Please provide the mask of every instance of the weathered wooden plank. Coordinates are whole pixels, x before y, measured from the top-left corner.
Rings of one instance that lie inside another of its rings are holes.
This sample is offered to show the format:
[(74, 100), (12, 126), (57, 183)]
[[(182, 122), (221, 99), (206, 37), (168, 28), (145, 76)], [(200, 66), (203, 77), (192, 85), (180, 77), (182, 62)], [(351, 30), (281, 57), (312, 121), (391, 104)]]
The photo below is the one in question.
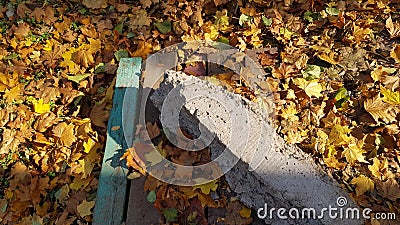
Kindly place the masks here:
[[(120, 225), (124, 220), (125, 208), (126, 210), (127, 182), (126, 175), (128, 171), (125, 162), (120, 160), (127, 146), (124, 137), (122, 115), (122, 106), (124, 95), (128, 88), (131, 88), (132, 98), (133, 108), (136, 108), (137, 97), (139, 90), (139, 85), (141, 62), (141, 58), (122, 58), (117, 73), (116, 87), (114, 91), (113, 102), (113, 106), (108, 123), (106, 144), (99, 182), (95, 207), (94, 212), (94, 220), (93, 224), (100, 225)], [(135, 126), (129, 127), (129, 129), (125, 131), (125, 135), (134, 135), (135, 131)], [(127, 119), (135, 119), (137, 116), (137, 110), (132, 110)]]
[[(143, 189), (145, 179), (144, 177), (136, 179), (130, 181), (130, 186), (129, 199), (127, 211), (126, 225), (134, 225), (138, 224), (143, 225), (159, 224), (160, 216), (159, 212), (154, 208), (153, 204), (147, 201), (147, 193)], [(176, 52), (170, 52), (168, 53), (160, 53), (153, 55), (146, 59), (143, 74), (144, 78), (146, 75), (157, 76), (162, 76), (166, 70), (171, 69), (175, 69), (177, 62), (177, 57)], [(153, 105), (151, 101), (147, 101), (140, 104), (142, 105), (146, 104), (145, 120), (153, 123), (158, 117), (158, 111)], [(143, 87), (145, 90), (143, 91), (151, 91), (147, 89), (157, 88), (157, 83), (155, 87)], [(158, 81), (161, 82), (162, 80)]]
[(127, 215), (126, 222), (127, 225), (145, 225), (160, 224), (160, 218), (161, 218), (160, 214), (153, 205), (153, 204), (147, 201), (147, 193), (143, 189), (145, 183), (146, 177), (140, 177), (131, 181), (131, 185), (130, 189), (129, 200), (127, 211)]

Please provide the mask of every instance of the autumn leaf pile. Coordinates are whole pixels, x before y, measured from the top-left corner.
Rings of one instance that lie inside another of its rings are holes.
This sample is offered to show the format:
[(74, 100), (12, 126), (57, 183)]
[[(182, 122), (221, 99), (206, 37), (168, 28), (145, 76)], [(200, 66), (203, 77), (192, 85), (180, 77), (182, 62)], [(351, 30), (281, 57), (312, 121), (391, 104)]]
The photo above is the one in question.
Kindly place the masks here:
[[(85, 224), (91, 222), (97, 187), (100, 164), (105, 141), (105, 130), (111, 104), (116, 68), (121, 57), (142, 57), (175, 43), (193, 40), (213, 40), (228, 44), (244, 51), (251, 49), (264, 49), (255, 56), (267, 74), (267, 80), (274, 94), (276, 113), (276, 129), (288, 143), (297, 144), (310, 154), (349, 191), (361, 206), (371, 208), (377, 212), (400, 212), (399, 162), (400, 158), (400, 86), (399, 70), (400, 60), (400, 22), (398, 1), (338, 1), (290, 0), (280, 1), (240, 0), (160, 1), (156, 0), (122, 1), (111, 0), (29, 1), (0, 1), (0, 178), (0, 224)], [(219, 201), (211, 198), (215, 192), (221, 193), (228, 189), (221, 180), (204, 187), (187, 189), (148, 180), (149, 200), (153, 201), (168, 223), (180, 220), (203, 224), (205, 206), (227, 207), (227, 213), (232, 215), (226, 224), (249, 224), (250, 211), (234, 201)], [(160, 150), (180, 160), (174, 147), (164, 143)], [(139, 169), (140, 165), (131, 158), (131, 166)], [(225, 81), (238, 90), (233, 82)], [(218, 74), (217, 79), (227, 79)]]

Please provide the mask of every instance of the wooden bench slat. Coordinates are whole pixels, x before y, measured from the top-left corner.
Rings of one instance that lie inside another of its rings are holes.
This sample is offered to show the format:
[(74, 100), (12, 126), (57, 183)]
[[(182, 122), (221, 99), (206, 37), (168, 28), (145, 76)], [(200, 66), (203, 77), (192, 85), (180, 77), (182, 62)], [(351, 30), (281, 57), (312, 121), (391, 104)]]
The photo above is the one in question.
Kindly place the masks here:
[[(96, 203), (94, 211), (94, 220), (93, 224), (100, 225), (120, 225), (124, 220), (127, 199), (127, 186), (128, 182), (126, 177), (128, 170), (126, 167), (126, 162), (120, 160), (127, 147), (125, 140), (122, 117), (124, 95), (129, 90), (133, 108), (137, 108), (137, 101), (139, 90), (139, 82), (141, 74), (141, 68), (142, 58), (123, 58), (120, 61), (117, 73), (116, 87), (114, 91), (113, 102), (113, 107), (111, 111), (107, 129), (107, 137), (105, 151), (99, 181), (97, 193)], [(137, 116), (137, 110), (130, 110), (129, 116), (124, 118), (134, 123)], [(134, 135), (135, 131), (135, 126), (127, 126), (128, 130), (125, 129), (125, 135)]]

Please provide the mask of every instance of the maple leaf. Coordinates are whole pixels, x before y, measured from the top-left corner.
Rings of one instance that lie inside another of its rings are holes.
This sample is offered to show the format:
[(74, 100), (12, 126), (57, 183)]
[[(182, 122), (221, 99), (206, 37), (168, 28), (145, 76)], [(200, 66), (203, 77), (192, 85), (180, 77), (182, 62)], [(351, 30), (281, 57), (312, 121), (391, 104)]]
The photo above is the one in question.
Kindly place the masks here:
[(382, 100), (387, 103), (395, 105), (400, 105), (400, 92), (398, 91), (395, 92), (385, 88), (381, 86), (380, 89), (380, 93), (384, 96)]
[(380, 66), (376, 68), (371, 72), (371, 76), (374, 81), (381, 81), (381, 77), (382, 78), (386, 76), (395, 72), (396, 72), (396, 68), (389, 68)]
[(400, 63), (400, 45), (396, 45), (392, 50), (390, 53), (390, 56), (398, 63)]
[(340, 60), (336, 53), (330, 48), (322, 46), (312, 45), (311, 48), (317, 51), (317, 55), (320, 59), (325, 61), (331, 64), (335, 65), (339, 63), (340, 61)]
[(390, 38), (395, 38), (400, 36), (400, 24), (396, 22), (397, 23), (393, 23), (391, 16), (389, 16), (389, 17), (386, 21), (385, 25), (390, 35)]
[(251, 216), (251, 209), (246, 207), (242, 207), (242, 208), (239, 212), (240, 216), (244, 218), (250, 218)]
[(146, 10), (140, 9), (135, 9), (134, 11), (133, 9), (133, 14), (131, 18), (130, 19), (130, 26), (134, 29), (142, 28), (144, 26), (148, 26), (152, 23), (151, 22), (150, 18), (148, 18)]
[(298, 87), (304, 90), (309, 97), (313, 97), (313, 96), (317, 97), (321, 97), (323, 96), (321, 93), (324, 89), (322, 85), (320, 84), (318, 79), (316, 79), (308, 81), (306, 79), (302, 78), (297, 78), (293, 79), (293, 81)]
[(77, 206), (77, 210), (80, 216), (83, 217), (87, 216), (92, 214), (91, 210), (94, 206), (95, 205), (95, 201), (89, 201), (89, 203), (86, 199), (82, 201), (82, 203)]
[(20, 142), (16, 137), (15, 139), (16, 132), (17, 134), (16, 130), (6, 129), (5, 129), (2, 134), (2, 141), (0, 144), (0, 155), (9, 153), (9, 151), (15, 151), (17, 148)]
[(88, 8), (93, 9), (106, 8), (108, 5), (108, 0), (83, 0), (82, 3)]
[(153, 166), (161, 162), (164, 158), (158, 151), (154, 150), (149, 153), (145, 155), (146, 161), (150, 162), (151, 164), (149, 165)]
[(215, 192), (218, 187), (218, 183), (217, 185), (218, 180), (214, 180), (214, 181), (204, 184), (200, 185), (197, 185), (193, 187), (193, 190), (200, 189), (203, 193), (208, 195), (208, 193), (209, 195), (211, 190)]
[(60, 123), (55, 127), (52, 129), (54, 136), (58, 137), (63, 145), (67, 147), (70, 147), (77, 139), (75, 135), (75, 128), (74, 124), (71, 123), (67, 125), (67, 123), (64, 122)]
[(17, 101), (21, 99), (23, 97), (19, 94), (21, 94), (21, 89), (22, 89), (24, 85), (23, 84), (19, 84), (12, 88), (8, 91), (5, 91), (4, 97), (5, 97), (7, 103), (12, 103), (13, 101)]
[(345, 156), (348, 163), (349, 161), (350, 165), (354, 165), (357, 162), (366, 162), (365, 160), (365, 156), (363, 155), (364, 151), (363, 149), (359, 147), (356, 143), (350, 143), (347, 148), (346, 146), (344, 149), (346, 149), (342, 152), (342, 156)]
[(364, 103), (364, 107), (367, 112), (373, 117), (376, 122), (379, 122), (379, 118), (380, 119), (386, 123), (388, 123), (396, 121), (396, 118), (397, 110), (390, 105), (390, 104), (383, 102), (381, 97), (377, 96), (376, 96), (372, 99), (367, 99)]
[(5, 92), (5, 90), (10, 89), (14, 87), (19, 84), (19, 79), (18, 74), (15, 70), (13, 74), (5, 74), (0, 72), (0, 92)]
[(94, 60), (93, 53), (85, 49), (80, 49), (82, 50), (79, 50), (73, 54), (73, 58), (72, 56), (74, 62), (81, 65), (85, 67), (89, 67), (88, 66), (93, 64), (94, 62)]
[(368, 168), (370, 170), (372, 175), (377, 178), (381, 180), (382, 178), (382, 174), (389, 169), (388, 168), (388, 161), (386, 158), (382, 160), (382, 161), (376, 158), (374, 158), (373, 161), (373, 165), (369, 165)]
[(351, 182), (349, 183), (356, 185), (356, 196), (359, 196), (364, 194), (365, 192), (374, 190), (374, 184), (373, 180), (363, 175), (361, 175), (356, 178), (353, 178)]
[(42, 114), (45, 113), (50, 112), (51, 107), (49, 103), (44, 103), (44, 100), (41, 98), (37, 100), (35, 99), (32, 101), (34, 109), (35, 112), (38, 113)]
[(35, 122), (33, 128), (34, 126), (34, 129), (40, 132), (44, 132), (50, 127), (54, 124), (59, 121), (59, 120), (55, 114), (51, 112), (46, 112), (48, 113), (41, 114), (37, 120)]
[(153, 47), (152, 44), (145, 41), (139, 41), (138, 45), (137, 50), (131, 53), (131, 56), (136, 57), (140, 57), (144, 60), (146, 59), (149, 54), (153, 51)]
[(100, 157), (97, 153), (96, 151), (92, 151), (86, 156), (85, 157), (83, 161), (79, 160), (84, 164), (83, 167), (83, 172), (82, 177), (83, 179), (88, 177), (92, 172), (97, 162), (98, 164)]
[(388, 180), (384, 182), (382, 181), (377, 182), (377, 190), (380, 195), (393, 201), (395, 201), (400, 198), (400, 194), (399, 189), (400, 191), (400, 186), (394, 178), (389, 178)]

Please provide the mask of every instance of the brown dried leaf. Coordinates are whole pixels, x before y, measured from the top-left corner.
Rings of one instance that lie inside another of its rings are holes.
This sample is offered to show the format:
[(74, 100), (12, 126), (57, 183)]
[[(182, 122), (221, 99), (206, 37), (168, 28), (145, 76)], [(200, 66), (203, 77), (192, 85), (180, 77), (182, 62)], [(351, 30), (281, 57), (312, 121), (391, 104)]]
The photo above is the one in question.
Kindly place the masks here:
[(390, 123), (396, 121), (396, 115), (398, 110), (389, 104), (382, 101), (382, 99), (378, 96), (376, 96), (372, 99), (367, 99), (364, 103), (364, 107), (367, 112), (369, 112), (376, 122), (379, 122), (380, 119), (386, 123)]
[(47, 112), (49, 113), (41, 114), (39, 117), (35, 122), (34, 127), (34, 129), (40, 132), (44, 132), (50, 127), (56, 123), (60, 120), (53, 112)]
[(386, 24), (385, 25), (389, 33), (391, 38), (395, 38), (400, 36), (400, 24), (396, 22), (397, 23), (393, 23), (391, 16), (388, 16), (390, 17), (386, 20)]
[(16, 151), (20, 142), (19, 140), (15, 138), (16, 132), (16, 130), (14, 129), (5, 129), (2, 134), (2, 141), (0, 144), (0, 155), (9, 153), (11, 149), (11, 151)]
[(67, 147), (70, 147), (77, 139), (75, 135), (75, 129), (74, 131), (75, 126), (72, 123), (67, 125), (65, 122), (61, 122), (63, 123), (59, 123), (56, 127), (54, 127), (52, 131), (53, 131), (54, 136), (59, 137), (60, 140), (63, 145)]
[(106, 8), (108, 5), (108, 0), (83, 0), (82, 4), (83, 3), (87, 8), (93, 9)]
[(391, 178), (384, 182), (382, 181), (377, 182), (377, 190), (380, 195), (393, 201), (395, 201), (400, 198), (400, 194), (399, 189), (400, 191), (400, 186), (394, 178)]

